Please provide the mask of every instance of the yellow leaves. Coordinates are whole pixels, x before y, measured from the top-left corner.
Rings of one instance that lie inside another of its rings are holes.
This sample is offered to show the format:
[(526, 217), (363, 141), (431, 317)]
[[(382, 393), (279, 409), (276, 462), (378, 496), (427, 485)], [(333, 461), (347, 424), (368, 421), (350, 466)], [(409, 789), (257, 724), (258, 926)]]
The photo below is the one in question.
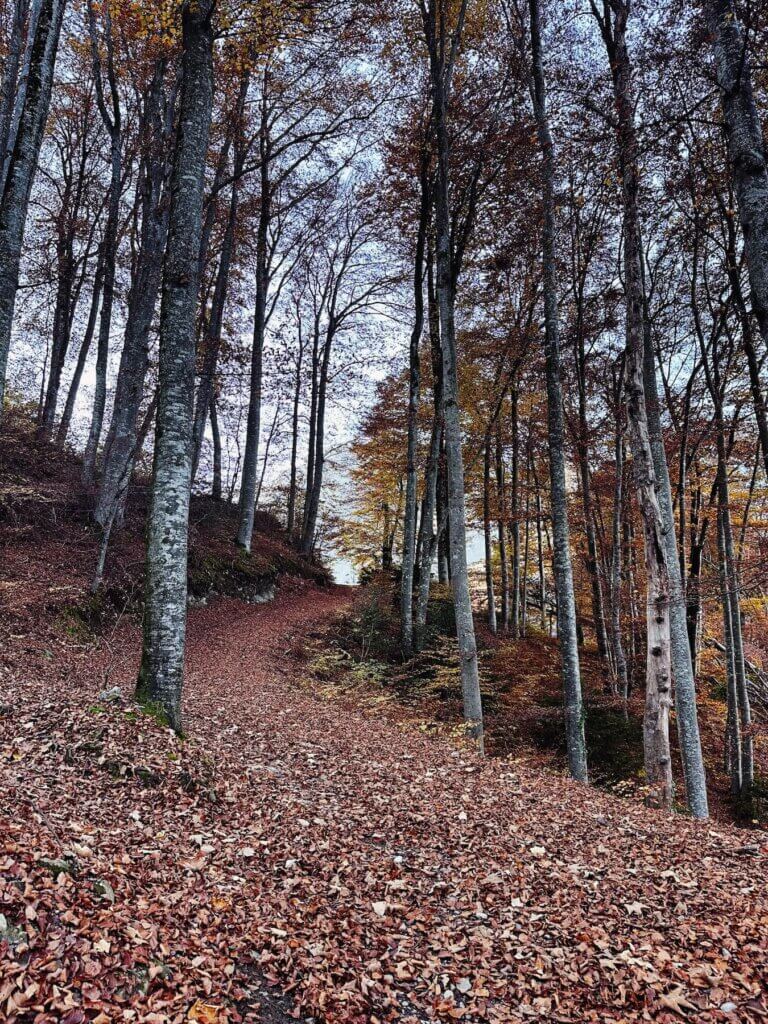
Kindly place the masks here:
[(187, 1016), (190, 1021), (198, 1022), (198, 1024), (222, 1024), (226, 1019), (223, 1009), (215, 1004), (203, 1002), (199, 998), (190, 1008)]

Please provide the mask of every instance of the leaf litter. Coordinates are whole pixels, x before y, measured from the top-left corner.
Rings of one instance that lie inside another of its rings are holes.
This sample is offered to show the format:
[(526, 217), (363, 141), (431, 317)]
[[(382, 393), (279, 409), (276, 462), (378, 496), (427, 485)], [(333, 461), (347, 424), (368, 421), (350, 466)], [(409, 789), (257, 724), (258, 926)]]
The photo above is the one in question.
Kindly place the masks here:
[[(519, 1021), (766, 1021), (768, 906), (766, 837), (675, 818), (504, 759), (480, 762), (471, 754), (393, 720), (381, 720), (348, 700), (323, 700), (302, 683), (293, 647), (349, 599), (342, 588), (286, 593), (273, 605), (256, 608), (226, 599), (192, 611), (183, 741), (134, 708), (129, 699), (99, 701), (99, 655), (81, 659), (62, 693), (40, 673), (9, 672), (0, 730), (0, 781), (5, 795), (0, 846), (0, 1018), (38, 1024), (282, 1021), (297, 1019), (332, 1022)], [(121, 657), (111, 676), (130, 695), (137, 647), (136, 626), (127, 625), (116, 639)]]

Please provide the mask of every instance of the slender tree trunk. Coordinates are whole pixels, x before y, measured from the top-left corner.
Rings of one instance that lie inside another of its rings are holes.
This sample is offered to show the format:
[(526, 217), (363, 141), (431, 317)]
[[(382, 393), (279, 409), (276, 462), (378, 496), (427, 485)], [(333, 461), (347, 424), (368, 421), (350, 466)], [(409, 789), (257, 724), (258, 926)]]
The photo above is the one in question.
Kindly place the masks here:
[(29, 0), (16, 0), (13, 4), (13, 14), (7, 52), (3, 66), (2, 81), (0, 85), (0, 194), (5, 180), (5, 170), (13, 149), (13, 117), (17, 96), (22, 57), (29, 10)]
[(266, 68), (264, 72), (259, 142), (261, 190), (256, 245), (256, 292), (248, 415), (240, 497), (237, 544), (250, 552), (254, 520), (258, 470), (259, 440), (261, 417), (263, 358), (266, 324), (266, 305), (270, 279), (269, 262), (269, 239), (268, 235), (271, 215), (270, 149), (268, 107), (267, 101), (269, 74)]
[(484, 450), (483, 495), (483, 517), (484, 533), (486, 589), (488, 624), (492, 633), (497, 633), (497, 622), (493, 565), (493, 547), (491, 521), (490, 498), (491, 464), (490, 436), (486, 435)]
[(100, 248), (97, 260), (89, 315), (66, 400), (64, 408), (59, 424), (56, 437), (56, 442), (59, 447), (63, 447), (68, 436), (81, 381), (95, 331), (101, 297), (102, 271), (103, 262)]
[(615, 455), (615, 474), (612, 525), (611, 581), (610, 588), (611, 624), (611, 637), (617, 692), (626, 703), (629, 695), (629, 681), (622, 634), (622, 540), (621, 534), (623, 510), (624, 439), (619, 410), (617, 410), (617, 419), (614, 449)]
[(570, 773), (577, 781), (588, 781), (574, 591), (570, 549), (565, 468), (565, 434), (560, 359), (559, 325), (558, 320), (554, 149), (547, 116), (545, 82), (542, 58), (539, 1), (530, 0), (532, 59), (532, 96), (542, 157), (543, 211), (543, 278), (545, 325), (545, 352), (548, 410), (548, 429), (551, 499), (554, 543), (554, 565), (558, 612), (558, 638), (561, 658), (567, 747)]
[(658, 500), (663, 526), (663, 538), (669, 583), (669, 607), (671, 660), (675, 685), (674, 693), (678, 734), (688, 806), (694, 816), (701, 819), (708, 817), (708, 806), (705, 771), (699, 730), (694, 671), (688, 635), (687, 608), (678, 549), (672, 492), (663, 437), (655, 371), (655, 360), (646, 305), (644, 300), (644, 351), (643, 382), (647, 410), (649, 437), (653, 458)]
[(409, 658), (413, 652), (413, 589), (416, 552), (417, 498), (417, 469), (416, 465), (420, 379), (420, 346), (424, 323), (424, 264), (430, 205), (428, 169), (428, 157), (426, 148), (421, 160), (420, 185), (420, 211), (413, 268), (414, 324), (411, 332), (409, 351), (409, 381), (407, 423), (407, 456), (401, 584), (400, 591), (400, 616), (401, 642), (404, 658)]
[(214, 500), (221, 501), (222, 497), (222, 445), (215, 394), (211, 394), (210, 403), (210, 417), (213, 445), (212, 496)]
[(646, 709), (644, 724), (647, 775), (652, 799), (665, 807), (671, 807), (673, 792), (668, 730), (673, 658), (675, 663), (677, 715), (688, 805), (697, 818), (708, 816), (705, 774), (699, 736), (694, 682), (687, 637), (684, 596), (682, 589), (669, 477), (658, 415), (658, 400), (643, 285), (643, 271), (638, 204), (638, 150), (634, 119), (634, 91), (625, 34), (630, 5), (624, 0), (614, 0), (612, 20), (607, 7), (600, 25), (610, 61), (618, 123), (619, 152), (624, 210), (624, 240), (627, 307), (627, 404), (638, 498), (643, 518), (648, 589)]
[(64, 9), (66, 0), (43, 0), (31, 45), (26, 91), (0, 203), (0, 420), (3, 409), (6, 377), (16, 295), (18, 289), (21, 255), (30, 194), (37, 167), (38, 159), (49, 108), (54, 69)]
[[(58, 276), (56, 301), (54, 311), (50, 365), (45, 397), (40, 416), (40, 434), (47, 439), (52, 435), (62, 374), (69, 345), (74, 282), (74, 254), (70, 226), (60, 228), (57, 244), (57, 270)], [(65, 216), (64, 209), (61, 217)]]
[(314, 486), (315, 458), (315, 440), (317, 427), (318, 387), (320, 368), (320, 331), (319, 314), (316, 314), (314, 323), (311, 372), (311, 383), (309, 425), (309, 431), (307, 451), (307, 462), (301, 532), (299, 540), (299, 548), (307, 532), (308, 518), (310, 510), (310, 499)]
[(203, 3), (185, 3), (182, 9), (183, 55), (179, 126), (171, 178), (168, 240), (163, 271), (160, 327), (159, 390), (151, 504), (147, 533), (147, 558), (142, 660), (137, 687), (138, 699), (159, 707), (173, 729), (181, 731), (181, 709), (187, 605), (187, 570), (188, 524), (191, 481), (191, 450), (195, 360), (195, 308), (198, 291), (197, 271), (201, 229), (204, 178), (211, 117), (213, 85), (213, 0)]
[(498, 517), (497, 522), (497, 534), (499, 550), (500, 568), (502, 629), (506, 632), (509, 628), (510, 619), (509, 571), (506, 533), (507, 529), (507, 518), (503, 450), (500, 419), (497, 419), (495, 446), (495, 468)]
[(527, 635), (528, 603), (528, 584), (530, 549), (530, 464), (531, 460), (530, 445), (530, 422), (529, 424), (529, 439), (526, 463), (525, 498), (525, 532), (523, 562), (521, 590), (521, 612), (520, 637), (524, 639)]
[(519, 515), (519, 420), (518, 411), (519, 401), (517, 388), (513, 388), (511, 396), (512, 422), (512, 468), (510, 533), (512, 545), (512, 582), (511, 623), (512, 637), (517, 638), (520, 633), (520, 540)]
[[(436, 441), (437, 449), (437, 457), (435, 465), (435, 513), (438, 524), (447, 521), (447, 486), (444, 450), (444, 419), (442, 373), (442, 348), (440, 336), (440, 326), (435, 277), (435, 254), (432, 234), (430, 234), (427, 259), (427, 287), (430, 345), (433, 379), (433, 398), (434, 414), (438, 429)], [(448, 529), (447, 525), (437, 533), (437, 574), (439, 584), (446, 584), (449, 580)]]
[(732, 623), (732, 614), (724, 533), (721, 509), (718, 502), (717, 522), (718, 526), (718, 552), (720, 593), (723, 619), (724, 656), (726, 672), (727, 698), (728, 711), (727, 715), (725, 745), (725, 766), (731, 778), (731, 795), (735, 797), (739, 796), (743, 787), (742, 767), (743, 755), (741, 737), (738, 688), (736, 677)]
[[(420, 650), (423, 646), (431, 581), (432, 566), (439, 543), (439, 535), (433, 532), (434, 522), (437, 504), (437, 486), (443, 425), (441, 394), (441, 369), (439, 357), (436, 361), (433, 351), (432, 369), (433, 373), (433, 390), (440, 395), (440, 399), (435, 398), (428, 458), (425, 470), (424, 495), (421, 523), (419, 577), (414, 628), (415, 649)], [(436, 337), (439, 350), (439, 328), (433, 324), (430, 305), (430, 338)]]
[[(752, 299), (752, 310), (757, 320), (764, 345), (768, 346), (768, 170), (762, 128), (754, 98), (748, 49), (743, 30), (733, 0), (707, 0), (705, 7), (708, 27), (712, 37), (717, 79), (719, 85), (733, 181), (741, 224)], [(747, 358), (751, 388), (766, 472), (768, 477), (768, 420), (764, 395), (750, 329), (743, 332), (743, 342)]]
[(115, 283), (122, 176), (122, 139), (120, 102), (113, 65), (113, 50), (109, 5), (105, 5), (107, 64), (107, 77), (110, 88), (111, 112), (107, 108), (102, 85), (102, 71), (92, 0), (88, 0), (88, 8), (92, 55), (99, 111), (110, 138), (110, 165), (111, 169), (107, 220), (105, 227), (103, 244), (104, 248), (103, 289), (97, 346), (96, 377), (91, 424), (83, 461), (83, 481), (85, 486), (91, 486), (95, 478), (96, 464), (103, 423), (106, 401), (109, 343), (115, 292)]
[(317, 525), (322, 488), (325, 458), (324, 443), (326, 399), (330, 359), (335, 330), (335, 322), (331, 311), (324, 345), (317, 392), (317, 408), (314, 438), (314, 445), (312, 487), (308, 497), (305, 528), (301, 546), (302, 552), (307, 555), (311, 553), (315, 545)]
[(296, 514), (298, 441), (299, 429), (299, 413), (301, 392), (303, 353), (303, 342), (301, 324), (299, 320), (298, 330), (299, 334), (299, 346), (297, 359), (292, 411), (290, 476), (286, 528), (289, 539), (293, 538)]
[(238, 207), (238, 185), (236, 181), (232, 187), (230, 207), (217, 272), (210, 312), (204, 333), (202, 348), (203, 355), (200, 379), (198, 386), (193, 425), (193, 482), (196, 476), (200, 458), (204, 435), (214, 389), (223, 324), (223, 318), (234, 246), (234, 239)]
[(266, 473), (270, 451), (277, 427), (280, 410), (280, 405), (278, 401), (273, 419), (266, 441), (264, 448), (264, 455), (262, 461), (262, 467), (255, 498), (255, 505), (258, 505), (260, 498)]
[(738, 728), (741, 739), (741, 766), (740, 771), (742, 792), (749, 794), (754, 784), (754, 747), (750, 701), (748, 690), (741, 623), (740, 586), (737, 572), (730, 509), (725, 432), (721, 409), (716, 408), (717, 425), (718, 469), (717, 481), (718, 495), (718, 515), (723, 551), (723, 561), (730, 625), (731, 655), (734, 673)]
[[(473, 616), (467, 569), (465, 493), (455, 330), (455, 281), (457, 270), (452, 253), (449, 166), (448, 105), (452, 74), (452, 56), (446, 53), (445, 26), (443, 20), (447, 13), (441, 8), (438, 16), (433, 3), (425, 13), (425, 31), (430, 57), (437, 159), (437, 177), (435, 189), (436, 291), (439, 314), (443, 375), (443, 400), (448, 487), (447, 502), (449, 527), (451, 575), (459, 652), (466, 736), (483, 752), (483, 717)], [(453, 37), (454, 49), (460, 40), (467, 3), (463, 0)]]
[(117, 503), (119, 485), (134, 447), (149, 358), (150, 334), (160, 287), (163, 255), (168, 229), (168, 209), (164, 201), (166, 172), (166, 154), (163, 136), (162, 97), (163, 67), (159, 64), (147, 94), (144, 114), (145, 130), (149, 136), (148, 150), (144, 163), (141, 181), (141, 222), (139, 246), (131, 282), (123, 346), (115, 389), (114, 406), (104, 449), (101, 481), (94, 516), (103, 529)]
[(537, 557), (540, 595), (540, 628), (542, 633), (546, 633), (547, 626), (546, 609), (546, 600), (547, 596), (542, 525), (543, 520), (541, 494), (536, 466), (532, 455), (531, 462), (531, 469), (533, 477), (535, 493), (537, 548)]

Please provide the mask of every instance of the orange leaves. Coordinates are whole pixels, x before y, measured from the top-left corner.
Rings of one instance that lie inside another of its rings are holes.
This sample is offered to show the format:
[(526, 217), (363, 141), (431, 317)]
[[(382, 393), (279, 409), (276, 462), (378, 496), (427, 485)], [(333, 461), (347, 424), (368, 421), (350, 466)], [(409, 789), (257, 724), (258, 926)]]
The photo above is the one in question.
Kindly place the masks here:
[(199, 1024), (221, 1024), (226, 1018), (223, 1013), (222, 1008), (211, 1003), (207, 1003), (198, 999), (192, 1006), (188, 1013), (188, 1020), (196, 1022)]

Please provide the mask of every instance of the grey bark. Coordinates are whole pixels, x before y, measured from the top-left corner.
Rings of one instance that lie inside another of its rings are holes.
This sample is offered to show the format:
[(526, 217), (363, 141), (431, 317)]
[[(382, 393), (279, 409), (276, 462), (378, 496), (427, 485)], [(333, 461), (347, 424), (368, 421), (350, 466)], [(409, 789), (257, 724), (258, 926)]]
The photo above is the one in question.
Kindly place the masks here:
[(671, 659), (674, 682), (674, 695), (678, 734), (688, 806), (695, 818), (708, 818), (706, 779), (698, 721), (694, 668), (688, 634), (688, 612), (679, 556), (671, 484), (663, 437), (655, 370), (655, 358), (650, 332), (650, 321), (644, 308), (644, 388), (648, 421), (649, 438), (653, 455), (658, 501), (662, 518), (666, 563), (669, 581), (669, 618)]
[(531, 92), (542, 159), (543, 228), (542, 232), (546, 378), (547, 382), (549, 460), (554, 549), (554, 567), (558, 620), (558, 638), (561, 658), (566, 736), (570, 775), (580, 781), (587, 782), (587, 767), (575, 604), (570, 548), (565, 471), (565, 431), (561, 377), (557, 285), (557, 266), (554, 181), (555, 177), (555, 156), (546, 107), (546, 93), (541, 42), (539, 0), (530, 0), (532, 67)]
[(410, 337), (408, 389), (407, 428), (406, 483), (400, 600), (400, 615), (401, 643), (404, 657), (409, 658), (413, 652), (414, 627), (413, 612), (413, 590), (416, 549), (417, 502), (417, 468), (416, 463), (419, 397), (420, 385), (420, 346), (424, 323), (424, 272), (426, 241), (430, 204), (427, 155), (426, 149), (422, 156), (420, 174), (420, 208), (413, 268), (414, 322)]
[(617, 692), (626, 703), (629, 695), (629, 683), (627, 665), (622, 634), (622, 544), (621, 532), (623, 513), (624, 437), (618, 408), (614, 449), (615, 457), (615, 475), (612, 520), (612, 544), (610, 574), (610, 607), (611, 641)]
[(29, 0), (15, 0), (13, 7), (13, 14), (7, 52), (3, 66), (2, 81), (0, 85), (0, 192), (5, 178), (5, 170), (13, 148), (13, 115), (18, 93), (19, 81), (29, 10)]
[(491, 477), (491, 456), (490, 437), (486, 435), (484, 450), (483, 485), (483, 516), (486, 589), (488, 624), (491, 631), (494, 635), (497, 631), (497, 621), (493, 564), (493, 546), (490, 501)]
[(168, 211), (164, 196), (164, 186), (166, 182), (166, 143), (162, 111), (163, 67), (158, 65), (146, 97), (143, 115), (147, 144), (141, 175), (141, 221), (139, 246), (131, 281), (123, 345), (116, 384), (112, 416), (104, 448), (101, 479), (94, 517), (103, 528), (112, 516), (112, 511), (118, 500), (119, 486), (135, 445), (138, 419), (144, 388), (149, 356), (150, 334), (160, 287), (163, 254), (168, 228)]
[(452, 252), (448, 120), (448, 109), (455, 57), (460, 43), (466, 9), (466, 0), (462, 0), (454, 29), (448, 33), (444, 20), (447, 11), (436, 1), (423, 8), (424, 30), (429, 53), (437, 159), (437, 177), (435, 189), (435, 224), (437, 276), (436, 289), (442, 347), (443, 399), (447, 469), (447, 498), (449, 529), (451, 577), (459, 652), (465, 728), (467, 736), (483, 752), (483, 716), (474, 625), (467, 570), (465, 493), (455, 330), (455, 288), (457, 272)]
[(168, 239), (163, 270), (160, 326), (159, 385), (151, 502), (147, 532), (147, 552), (142, 661), (137, 686), (137, 698), (158, 707), (172, 728), (180, 732), (187, 606), (188, 523), (191, 482), (191, 445), (195, 363), (195, 309), (198, 290), (198, 265), (206, 158), (211, 119), (213, 84), (213, 30), (211, 22), (214, 0), (204, 3), (184, 3), (181, 13), (183, 36), (182, 80), (178, 129), (171, 180)]
[(519, 396), (516, 386), (511, 393), (512, 445), (511, 515), (509, 528), (512, 550), (511, 554), (512, 566), (511, 625), (512, 636), (518, 638), (520, 634), (520, 535), (519, 512)]
[(104, 8), (105, 15), (106, 76), (109, 87), (109, 110), (102, 80), (102, 67), (93, 2), (88, 0), (89, 29), (97, 102), (101, 117), (110, 139), (110, 177), (108, 209), (103, 242), (104, 259), (101, 309), (97, 342), (96, 377), (91, 423), (83, 461), (83, 482), (88, 487), (94, 482), (98, 449), (101, 437), (106, 401), (109, 343), (115, 292), (115, 283), (122, 176), (122, 119), (119, 94), (115, 74), (111, 20), (108, 3)]
[(264, 72), (259, 137), (260, 183), (261, 188), (256, 243), (256, 290), (248, 413), (240, 495), (237, 544), (250, 552), (253, 529), (258, 473), (259, 436), (260, 432), (263, 365), (263, 350), (265, 338), (267, 297), (270, 281), (269, 254), (269, 232), (272, 200), (270, 174), (271, 145), (269, 132), (268, 85), (268, 71), (265, 67)]
[(0, 420), (4, 404), (5, 384), (16, 296), (18, 290), (21, 254), (30, 194), (36, 171), (42, 139), (49, 108), (55, 62), (66, 0), (44, 0), (37, 21), (31, 47), (25, 96), (0, 202)]
[(293, 539), (296, 515), (298, 443), (299, 427), (299, 417), (304, 349), (304, 340), (301, 321), (297, 303), (298, 350), (296, 360), (296, 371), (293, 395), (291, 427), (291, 444), (290, 477), (286, 525), (286, 529), (289, 539)]
[(88, 319), (76, 362), (75, 368), (56, 435), (56, 443), (60, 448), (64, 445), (68, 435), (82, 377), (94, 335), (97, 321), (101, 298), (102, 269), (103, 265), (102, 249), (100, 246), (98, 254)]
[[(733, 183), (735, 189), (751, 291), (752, 307), (764, 344), (768, 347), (768, 170), (762, 128), (754, 98), (749, 57), (745, 37), (733, 0), (707, 0), (705, 7), (708, 28), (711, 33), (717, 78), (720, 91)], [(758, 372), (758, 363), (750, 332), (746, 330), (743, 339), (750, 377), (750, 383), (765, 467), (768, 477), (768, 419), (763, 391)]]
[(727, 706), (725, 767), (731, 778), (731, 794), (735, 797), (741, 793), (743, 783), (741, 733), (739, 722), (739, 705), (735, 667), (733, 643), (731, 607), (727, 572), (725, 544), (720, 510), (718, 507), (718, 533), (719, 577), (722, 612), (727, 694)]
[(500, 569), (501, 603), (501, 612), (502, 628), (505, 632), (509, 629), (510, 619), (509, 573), (506, 532), (507, 528), (507, 519), (503, 449), (501, 433), (501, 422), (497, 419), (495, 446), (495, 467), (497, 500), (498, 506), (497, 535), (499, 551)]
[(614, 95), (620, 123), (619, 158), (622, 174), (624, 213), (624, 256), (627, 311), (626, 388), (629, 432), (632, 445), (636, 488), (643, 522), (647, 581), (647, 645), (646, 700), (643, 726), (645, 771), (650, 800), (663, 808), (672, 808), (673, 787), (669, 733), (672, 682), (669, 625), (669, 577), (664, 540), (664, 525), (658, 501), (654, 459), (650, 440), (644, 380), (644, 323), (641, 256), (639, 231), (636, 141), (633, 119), (634, 105), (625, 35), (628, 6), (622, 2), (612, 4), (615, 14), (613, 25), (608, 12), (601, 26), (609, 53), (614, 83)]
[(212, 394), (210, 404), (210, 417), (213, 446), (212, 495), (213, 499), (218, 501), (222, 500), (222, 445), (215, 394)]
[[(205, 324), (202, 342), (202, 363), (196, 401), (193, 428), (193, 482), (197, 473), (206, 424), (212, 399), (221, 341), (231, 266), (233, 261), (239, 210), (240, 187), (245, 157), (243, 138), (243, 117), (249, 84), (249, 74), (244, 74), (241, 82), (233, 127), (234, 142), (233, 176), (226, 226), (222, 243), (210, 311)], [(212, 200), (207, 211), (203, 234), (210, 236), (208, 213), (216, 206)], [(204, 262), (204, 253), (201, 248), (199, 271), (201, 275)], [(227, 167), (225, 162), (219, 167)]]

